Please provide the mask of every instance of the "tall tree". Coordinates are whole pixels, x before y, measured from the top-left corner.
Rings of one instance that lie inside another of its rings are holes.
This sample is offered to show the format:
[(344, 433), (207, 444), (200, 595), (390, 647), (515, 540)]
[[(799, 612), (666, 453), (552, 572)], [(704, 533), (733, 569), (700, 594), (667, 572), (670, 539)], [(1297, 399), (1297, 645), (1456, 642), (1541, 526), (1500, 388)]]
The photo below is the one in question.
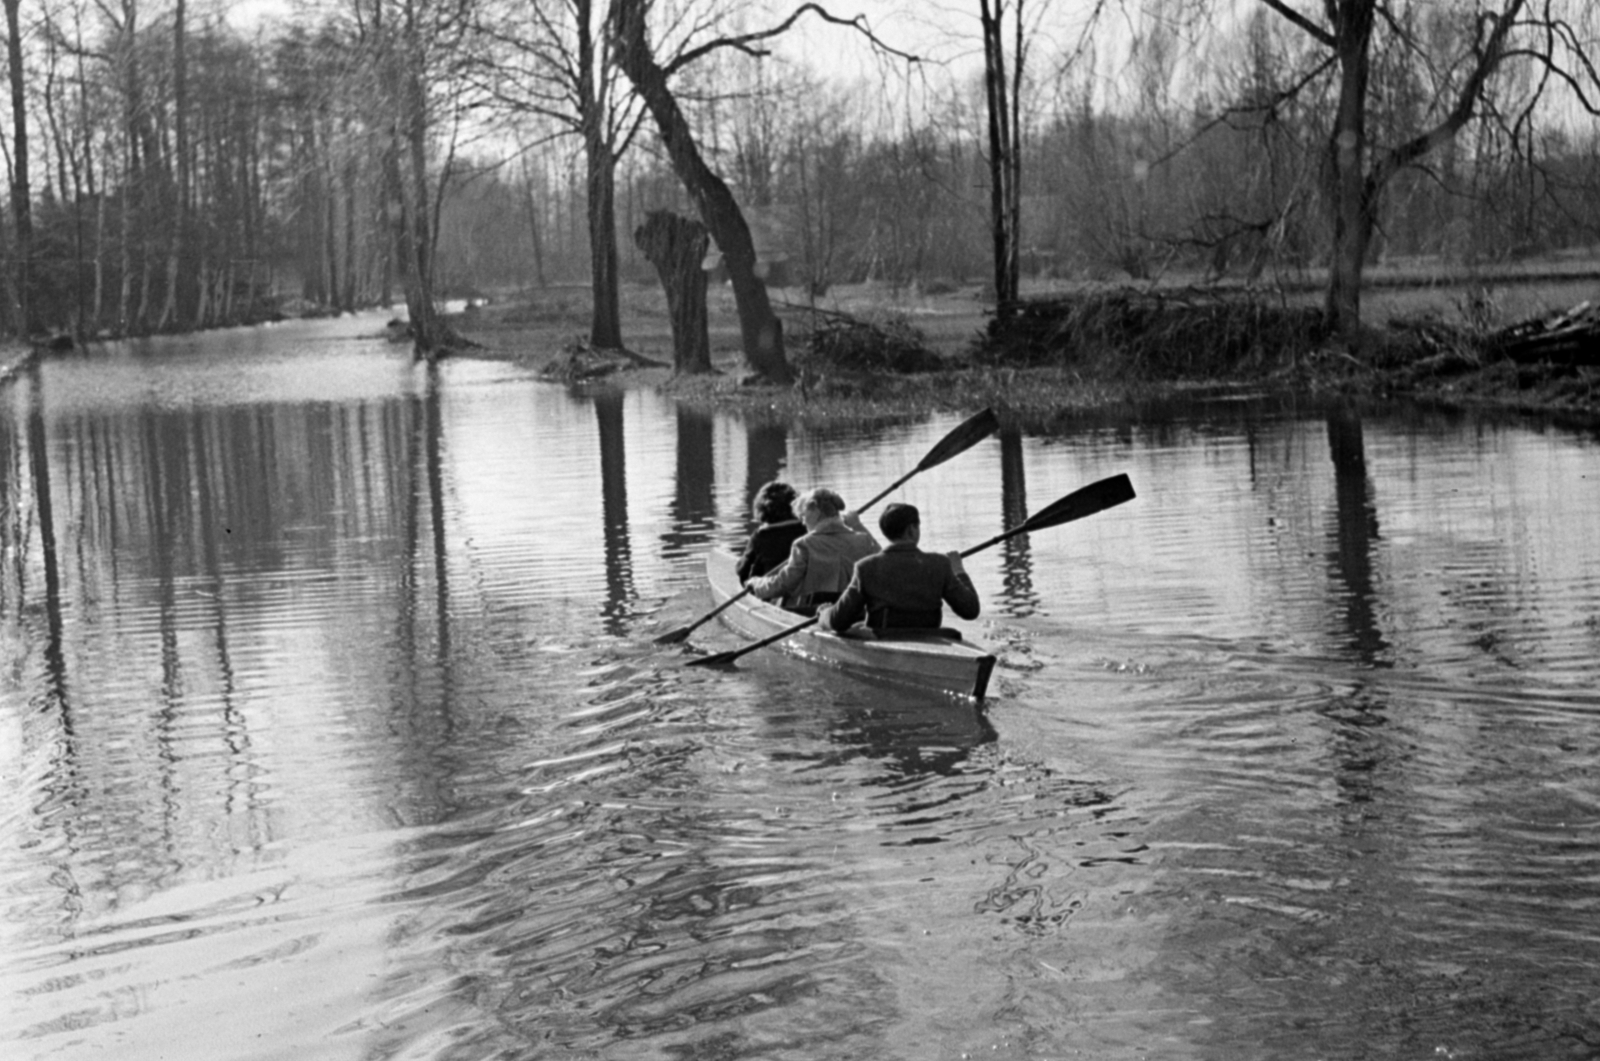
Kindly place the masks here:
[(651, 113), (674, 169), (721, 254), (734, 292), (746, 362), (755, 375), (777, 383), (791, 383), (794, 377), (785, 355), (781, 323), (772, 308), (764, 281), (756, 274), (756, 254), (747, 219), (726, 182), (707, 164), (687, 118), (670, 86), (671, 77), (713, 52), (729, 48), (759, 58), (768, 54), (765, 45), (789, 30), (806, 14), (861, 32), (876, 50), (914, 62), (914, 58), (883, 45), (860, 17), (841, 19), (814, 2), (802, 4), (782, 22), (768, 29), (710, 39), (684, 48), (665, 64), (658, 60), (647, 27), (654, 0), (612, 0), (609, 31), (615, 35), (619, 62)]
[(727, 183), (706, 164), (687, 119), (668, 83), (673, 71), (658, 64), (647, 36), (646, 19), (652, 4), (647, 0), (616, 0), (612, 9), (613, 31), (619, 43), (619, 62), (649, 109), (674, 168), (723, 257), (733, 287), (746, 363), (755, 374), (774, 383), (791, 383), (794, 376), (785, 356), (781, 323), (773, 309), (763, 280), (756, 275), (756, 253), (748, 224)]
[(1014, 45), (1011, 51), (1011, 70), (1008, 78), (1004, 21), (1006, 0), (980, 0), (980, 21), (984, 50), (984, 79), (989, 155), (990, 215), (997, 317), (1005, 318), (1013, 312), (1019, 294), (1022, 149), (1021, 97), (1025, 56), (1023, 21), (1024, 0), (1013, 0)]
[[(1497, 111), (1491, 81), (1513, 59), (1539, 65), (1549, 75), (1540, 86), (1551, 80), (1574, 87), (1581, 105), (1595, 111), (1588, 94), (1600, 85), (1577, 28), (1592, 15), (1563, 0), (1545, 0), (1537, 13), (1529, 16), (1527, 0), (1473, 0), (1430, 11), (1431, 19), (1462, 21), (1464, 47), (1444, 62), (1423, 52), (1418, 37), (1404, 31), (1403, 0), (1324, 0), (1321, 17), (1305, 13), (1283, 0), (1258, 0), (1300, 31), (1324, 56), (1318, 68), (1332, 67), (1336, 79), (1335, 108), (1326, 147), (1326, 196), (1331, 234), (1326, 311), (1331, 323), (1348, 344), (1359, 343), (1362, 279), (1384, 192), (1397, 175), (1451, 142), (1475, 117)], [(1373, 144), (1369, 130), (1374, 45), (1381, 32), (1385, 48), (1401, 49), (1435, 78), (1435, 100), (1423, 124), (1391, 145)]]
[(173, 208), (167, 263), (165, 302), (156, 326), (159, 330), (167, 328), (175, 319), (178, 311), (179, 269), (185, 254), (189, 216), (190, 174), (192, 163), (188, 131), (188, 73), (186, 35), (186, 0), (175, 0), (173, 21), (172, 58), (172, 119), (176, 178), (172, 193)]
[(7, 34), (7, 52), (13, 124), (12, 165), (12, 201), (15, 228), (16, 262), (15, 282), (17, 305), (16, 333), (25, 340), (32, 332), (30, 305), (32, 250), (32, 195), (29, 180), (29, 151), (26, 86), (19, 12), (20, 0), (4, 0)]
[(379, 152), (386, 211), (392, 225), (392, 246), (405, 294), (416, 356), (432, 361), (452, 339), (439, 314), (436, 299), (435, 257), (439, 203), (451, 175), (448, 161), (434, 173), (432, 152), (434, 136), (446, 118), (459, 122), (460, 61), (467, 50), (473, 11), (472, 0), (352, 0), (360, 36), (372, 64), (383, 112), (384, 142)]
[(507, 9), (488, 12), (479, 29), (496, 44), (492, 53), (484, 56), (482, 72), (495, 99), (515, 114), (552, 124), (580, 138), (586, 166), (585, 183), (592, 291), (591, 346), (604, 349), (621, 349), (620, 278), (616, 225), (615, 185), (617, 164), (639, 129), (642, 111), (625, 90), (614, 55), (615, 37), (605, 32), (607, 0), (512, 0)]

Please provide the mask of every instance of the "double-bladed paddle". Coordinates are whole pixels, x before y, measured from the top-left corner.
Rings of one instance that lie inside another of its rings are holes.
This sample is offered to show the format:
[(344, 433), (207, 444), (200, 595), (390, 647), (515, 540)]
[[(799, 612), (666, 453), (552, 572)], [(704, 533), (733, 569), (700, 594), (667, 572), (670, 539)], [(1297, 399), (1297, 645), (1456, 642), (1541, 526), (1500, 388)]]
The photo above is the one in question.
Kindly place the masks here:
[[(1014, 527), (980, 544), (962, 551), (963, 558), (1015, 536), (1056, 526), (1085, 517), (1134, 499), (1136, 495), (1128, 476), (1124, 473), (1098, 481), (1061, 498)], [(686, 665), (703, 667), (727, 665), (749, 653), (795, 634), (817, 623), (820, 618), (813, 616), (746, 646), (689, 661)]]
[[(886, 489), (855, 510), (858, 515), (915, 475), (945, 462), (970, 448), (996, 430), (998, 422), (992, 410), (987, 408), (958, 425), (932, 447), (917, 466)], [(668, 632), (654, 639), (654, 644), (675, 644), (686, 640), (693, 631), (748, 594), (750, 590), (746, 588), (691, 624)]]

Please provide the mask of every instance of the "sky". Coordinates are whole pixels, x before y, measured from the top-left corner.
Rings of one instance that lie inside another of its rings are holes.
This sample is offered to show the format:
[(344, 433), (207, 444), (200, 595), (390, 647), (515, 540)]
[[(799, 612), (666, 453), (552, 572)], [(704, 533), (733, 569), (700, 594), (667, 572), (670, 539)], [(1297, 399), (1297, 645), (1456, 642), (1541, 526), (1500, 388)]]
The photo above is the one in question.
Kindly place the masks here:
[[(977, 67), (981, 62), (977, 0), (821, 0), (830, 12), (841, 18), (863, 17), (884, 43), (935, 64)], [(875, 79), (880, 71), (867, 43), (855, 32), (808, 14), (782, 44), (781, 52), (850, 81), (858, 77)], [(1026, 11), (1045, 17), (1049, 33), (1059, 44), (1076, 42), (1093, 10), (1104, 6), (1095, 0), (1028, 0)], [(244, 30), (257, 26), (269, 30), (273, 22), (287, 18), (294, 9), (293, 0), (215, 0), (231, 24)], [(766, 15), (748, 14), (749, 29), (774, 24), (800, 5), (803, 0), (768, 0), (763, 4), (750, 4), (747, 10), (765, 7)]]

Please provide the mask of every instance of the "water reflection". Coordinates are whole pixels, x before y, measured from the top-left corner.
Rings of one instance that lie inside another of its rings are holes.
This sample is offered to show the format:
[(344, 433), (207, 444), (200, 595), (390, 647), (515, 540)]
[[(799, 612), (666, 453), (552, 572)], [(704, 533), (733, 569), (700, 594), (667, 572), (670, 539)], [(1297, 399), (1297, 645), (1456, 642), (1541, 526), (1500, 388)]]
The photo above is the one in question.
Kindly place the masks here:
[(62, 730), (70, 738), (75, 730), (67, 695), (67, 681), (63, 642), (61, 583), (54, 511), (39, 366), (36, 361), (28, 368), (29, 399), (27, 415), (27, 445), (41, 549), (45, 594), (46, 633), (44, 650), (47, 681), (46, 692), (50, 706), (60, 712)]
[(1335, 474), (1336, 529), (1334, 534), (1333, 573), (1343, 588), (1345, 604), (1343, 619), (1353, 649), (1361, 661), (1370, 665), (1387, 665), (1389, 648), (1376, 617), (1376, 592), (1372, 570), (1374, 548), (1379, 539), (1378, 519), (1368, 476), (1362, 423), (1359, 416), (1345, 409), (1327, 417), (1328, 444)]
[[(744, 533), (752, 492), (775, 476), (858, 485), (913, 466), (956, 418), (827, 432), (693, 412), (639, 391), (566, 392), (510, 366), (452, 362), (418, 370), (377, 342), (298, 331), (286, 346), (216, 356), (162, 345), (41, 366), (0, 404), (0, 645), (0, 992), (5, 1056), (141, 1055), (202, 1041), (211, 1061), (273, 1041), (285, 1054), (449, 1058), (536, 1053), (746, 1057), (1130, 1056), (1152, 1042), (1176, 1057), (1385, 1056), (1449, 1049), (1529, 1057), (1573, 1044), (1600, 990), (1592, 965), (1600, 812), (1590, 781), (1600, 758), (1600, 559), (1592, 438), (1470, 422), (1240, 409), (1141, 422), (1072, 421), (1046, 431), (1018, 427), (907, 485), (907, 498), (936, 501), (942, 540), (981, 541), (1037, 504), (1124, 469), (1140, 487), (1139, 502), (972, 558), (988, 615), (970, 630), (1011, 660), (988, 711), (931, 701), (769, 653), (716, 673), (680, 669), (683, 649), (651, 646), (655, 612), (703, 613), (702, 549)], [(730, 636), (713, 624), (695, 635), (702, 649)]]
[[(1002, 544), (1004, 578), (1002, 592), (1006, 613), (1020, 618), (1033, 614), (1039, 606), (1039, 598), (1033, 587), (1031, 549), (1027, 533), (1004, 540)], [(1020, 526), (1029, 516), (1027, 499), (1025, 463), (1021, 431), (1014, 425), (1008, 425), (1000, 431), (1003, 528)]]
[(592, 400), (599, 428), (602, 513), (602, 532), (605, 552), (606, 596), (602, 610), (609, 632), (616, 636), (625, 634), (630, 602), (636, 597), (633, 581), (628, 508), (628, 497), (624, 427), (623, 396), (620, 391), (605, 389), (596, 393)]
[(712, 539), (716, 522), (715, 486), (714, 421), (707, 412), (682, 406), (676, 413), (677, 440), (675, 448), (674, 493), (669, 511), (670, 527), (662, 537), (666, 555), (699, 558)]
[(421, 426), (428, 508), (435, 603), (435, 639), (437, 664), (440, 677), (440, 714), (448, 728), (452, 719), (452, 679), (450, 569), (446, 540), (446, 490), (443, 466), (444, 435), (441, 408), (441, 383), (437, 362), (429, 362), (426, 383), (420, 397), (422, 415), (416, 419)]
[[(783, 424), (758, 418), (746, 419), (746, 472), (744, 490), (743, 518), (748, 521), (756, 493), (764, 483), (783, 478), (788, 461), (788, 430)], [(804, 484), (792, 484), (800, 491), (808, 487)]]

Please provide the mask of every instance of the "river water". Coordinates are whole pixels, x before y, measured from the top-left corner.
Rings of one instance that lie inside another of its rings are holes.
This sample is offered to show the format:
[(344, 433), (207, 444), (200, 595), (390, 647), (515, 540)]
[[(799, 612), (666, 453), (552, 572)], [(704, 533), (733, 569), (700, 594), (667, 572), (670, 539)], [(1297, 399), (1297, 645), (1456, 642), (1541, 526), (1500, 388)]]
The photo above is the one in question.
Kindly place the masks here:
[(1006, 432), (907, 483), (932, 548), (974, 545), (1082, 484), (1125, 471), (1141, 495), (1132, 503), (977, 554), (968, 563), (986, 608), (966, 629), (1001, 657), (984, 710), (862, 682), (769, 650), (725, 672), (682, 668), (689, 655), (736, 644), (716, 623), (669, 649), (651, 639), (705, 612), (704, 549), (739, 540), (752, 488), (778, 473), (862, 500), (913, 467), (959, 416), (822, 429), (687, 411), (651, 391), (567, 390), (511, 365), (458, 361), (429, 374), (376, 337), (381, 321), (360, 317), (125, 345), (50, 361), (6, 387), (0, 406), (0, 1057), (219, 1060), (239, 1058), (1189, 1059), (1593, 1057), (1600, 1053), (1600, 455), (1596, 435), (1553, 426), (1414, 412), (1296, 410), (1237, 403), (1123, 419), (1068, 419)]

